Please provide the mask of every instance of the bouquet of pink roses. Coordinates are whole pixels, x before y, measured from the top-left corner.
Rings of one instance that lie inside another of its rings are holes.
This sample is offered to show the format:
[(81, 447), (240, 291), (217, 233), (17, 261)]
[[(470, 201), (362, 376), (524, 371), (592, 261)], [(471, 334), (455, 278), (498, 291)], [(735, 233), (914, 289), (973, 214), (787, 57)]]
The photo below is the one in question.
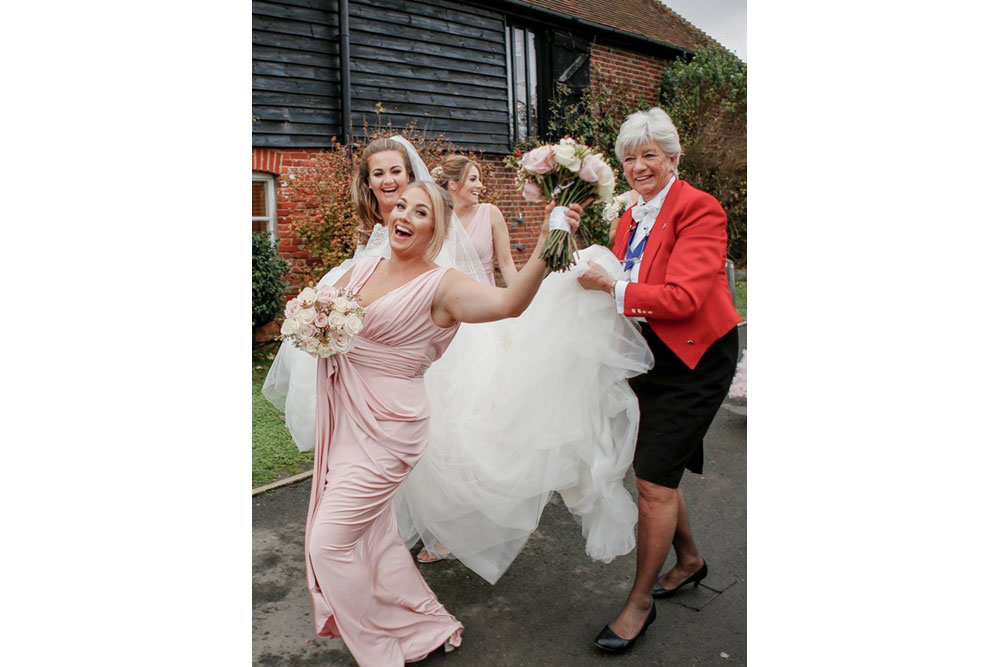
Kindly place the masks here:
[(287, 302), (285, 309), (285, 320), (281, 328), (282, 340), (290, 339), (296, 347), (320, 358), (325, 358), (348, 351), (354, 346), (354, 338), (362, 329), (365, 310), (358, 305), (355, 294), (343, 288), (324, 286), (317, 289), (307, 287), (296, 297)]
[(599, 201), (608, 202), (612, 197), (616, 181), (616, 174), (599, 153), (569, 137), (564, 137), (558, 144), (541, 146), (526, 153), (516, 162), (517, 169), (516, 184), (526, 199), (532, 202), (555, 201), (557, 205), (549, 219), (550, 232), (541, 255), (551, 271), (562, 271), (573, 265), (577, 247), (565, 217), (566, 206), (573, 203), (581, 203), (593, 197)]

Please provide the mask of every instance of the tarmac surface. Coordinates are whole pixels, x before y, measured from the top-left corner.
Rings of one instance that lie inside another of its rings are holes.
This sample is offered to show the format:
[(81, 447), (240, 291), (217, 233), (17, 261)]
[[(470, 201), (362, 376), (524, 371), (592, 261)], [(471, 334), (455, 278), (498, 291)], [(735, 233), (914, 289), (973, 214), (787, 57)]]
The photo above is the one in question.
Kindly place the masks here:
[[(503, 577), (493, 586), (454, 559), (420, 566), (422, 574), (443, 605), (466, 626), (461, 647), (450, 654), (433, 654), (418, 664), (427, 666), (470, 667), (617, 665), (633, 667), (652, 665), (746, 665), (746, 544), (746, 404), (727, 400), (717, 415), (705, 439), (705, 475), (686, 474), (680, 485), (687, 500), (695, 539), (710, 568), (702, 588), (687, 587), (673, 599), (656, 601), (658, 618), (627, 655), (606, 654), (593, 646), (593, 638), (618, 612), (630, 589), (635, 566), (635, 551), (606, 564), (593, 561), (585, 554), (581, 529), (555, 493), (534, 535)], [(304, 571), (304, 531), (310, 485), (309, 479), (253, 497), (253, 663), (255, 667), (350, 666), (357, 664), (341, 641), (315, 637)], [(635, 495), (634, 479), (630, 473), (625, 485)], [(741, 326), (741, 347), (745, 347), (746, 328)], [(665, 570), (674, 562), (671, 552)]]

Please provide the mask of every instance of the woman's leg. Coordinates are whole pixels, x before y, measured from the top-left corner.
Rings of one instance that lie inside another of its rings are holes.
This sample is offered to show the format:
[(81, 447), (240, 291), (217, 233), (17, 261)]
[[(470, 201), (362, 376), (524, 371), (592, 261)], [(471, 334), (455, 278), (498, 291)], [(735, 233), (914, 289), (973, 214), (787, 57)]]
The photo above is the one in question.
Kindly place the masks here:
[(634, 585), (624, 606), (615, 620), (610, 625), (610, 629), (622, 639), (632, 639), (639, 633), (648, 615), (653, 602), (651, 595), (652, 586), (666, 559), (678, 525), (679, 513), (679, 491), (637, 478), (636, 482), (639, 493), (639, 506), (636, 573)]
[(659, 579), (659, 584), (669, 590), (675, 588), (689, 577), (696, 573), (702, 566), (704, 561), (695, 544), (691, 529), (686, 503), (682, 492), (678, 488), (677, 492), (678, 504), (678, 516), (677, 525), (672, 544), (676, 554), (677, 560), (673, 568)]

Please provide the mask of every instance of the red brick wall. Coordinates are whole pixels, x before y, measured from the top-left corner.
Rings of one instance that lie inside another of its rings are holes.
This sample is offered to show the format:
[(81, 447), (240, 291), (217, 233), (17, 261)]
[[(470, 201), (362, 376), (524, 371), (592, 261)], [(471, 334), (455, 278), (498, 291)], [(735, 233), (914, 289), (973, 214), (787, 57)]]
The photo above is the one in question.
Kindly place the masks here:
[(612, 46), (594, 44), (591, 51), (591, 77), (592, 85), (596, 85), (603, 80), (626, 80), (634, 83), (637, 92), (651, 106), (656, 104), (663, 73), (669, 61), (665, 59), (646, 55)]
[(288, 297), (293, 296), (308, 282), (306, 276), (306, 260), (308, 256), (304, 244), (291, 231), (291, 216), (300, 203), (300, 193), (295, 184), (296, 175), (304, 170), (323, 149), (288, 149), (290, 150), (253, 148), (253, 170), (267, 172), (276, 176), (275, 186), (278, 250), (280, 255), (292, 265), (291, 272), (287, 277), (289, 281)]
[[(254, 148), (253, 153), (253, 169), (276, 174), (278, 245), (279, 252), (292, 264), (289, 293), (293, 296), (304, 284), (306, 252), (304, 246), (291, 233), (290, 216), (299, 204), (299, 194), (295, 186), (295, 175), (303, 170), (321, 149), (291, 149), (285, 150)], [(528, 203), (514, 188), (515, 172), (504, 165), (502, 156), (484, 158), (492, 168), (492, 179), (485, 184), (494, 194), (493, 199), (502, 212), (510, 230), (512, 257), (519, 268), (532, 253), (543, 219), (545, 205)], [(591, 79), (594, 84), (609, 77), (629, 80), (635, 84), (637, 93), (651, 105), (655, 104), (663, 70), (668, 64), (667, 60), (596, 43), (591, 51)], [(502, 283), (497, 272), (498, 282)]]

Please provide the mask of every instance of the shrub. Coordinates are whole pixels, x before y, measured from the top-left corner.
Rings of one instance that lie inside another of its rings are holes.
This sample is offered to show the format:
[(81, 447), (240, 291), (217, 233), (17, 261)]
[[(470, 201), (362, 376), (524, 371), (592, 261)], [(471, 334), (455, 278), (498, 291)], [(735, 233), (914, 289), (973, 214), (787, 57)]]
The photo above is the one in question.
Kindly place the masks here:
[(661, 105), (677, 126), (683, 149), (680, 171), (682, 177), (696, 187), (710, 193), (719, 200), (728, 215), (729, 255), (738, 266), (746, 266), (747, 173), (746, 127), (747, 67), (732, 54), (717, 46), (698, 49), (690, 61), (676, 60), (665, 70), (660, 93)]
[(279, 256), (267, 232), (253, 234), (252, 247), (252, 309), (253, 329), (257, 329), (275, 319), (282, 311), (284, 303), (283, 298), (287, 284), (283, 277), (289, 270), (289, 264)]

